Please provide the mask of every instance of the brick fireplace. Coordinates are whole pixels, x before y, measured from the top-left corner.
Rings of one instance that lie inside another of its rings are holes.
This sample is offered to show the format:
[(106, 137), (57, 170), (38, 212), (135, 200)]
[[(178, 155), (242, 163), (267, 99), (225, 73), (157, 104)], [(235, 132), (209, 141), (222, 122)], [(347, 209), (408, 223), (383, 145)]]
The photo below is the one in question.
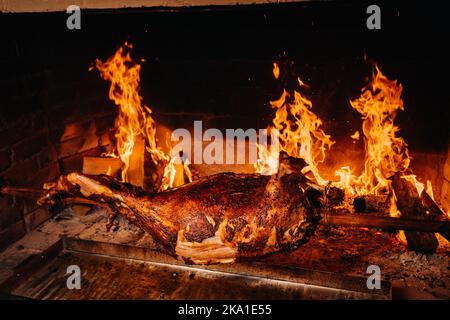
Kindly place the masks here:
[[(300, 76), (309, 86), (307, 93), (313, 104), (313, 109), (323, 121), (323, 129), (336, 140), (330, 157), (320, 166), (330, 180), (335, 170), (341, 166), (343, 158), (362, 158), (364, 153), (362, 141), (353, 141), (350, 137), (360, 126), (362, 117), (349, 106), (349, 101), (358, 96), (369, 78), (372, 67), (367, 60), (373, 60), (380, 64), (387, 75), (403, 84), (405, 109), (397, 117), (401, 135), (408, 142), (412, 157), (411, 168), (417, 176), (431, 181), (436, 201), (446, 210), (450, 210), (450, 147), (448, 127), (448, 104), (446, 82), (449, 69), (445, 48), (419, 30), (405, 36), (395, 8), (386, 4), (386, 30), (368, 34), (358, 26), (360, 21), (346, 20), (344, 26), (332, 29), (340, 20), (334, 12), (350, 17), (364, 8), (352, 2), (328, 5), (304, 2), (294, 4), (226, 7), (185, 7), (173, 9), (137, 8), (142, 3), (135, 1), (129, 6), (135, 9), (123, 9), (117, 1), (103, 1), (105, 6), (87, 1), (82, 31), (52, 30), (52, 22), (64, 22), (65, 13), (59, 13), (66, 2), (54, 1), (48, 11), (27, 2), (19, 4), (4, 0), (0, 9), (9, 14), (0, 26), (15, 20), (13, 12), (20, 12), (13, 33), (2, 33), (3, 42), (0, 57), (2, 98), (0, 113), (0, 176), (3, 184), (37, 189), (67, 173), (82, 171), (84, 157), (99, 157), (115, 149), (114, 126), (118, 108), (108, 97), (109, 83), (101, 78), (97, 70), (89, 70), (97, 59), (106, 60), (126, 41), (134, 43), (133, 56), (142, 60), (141, 93), (144, 101), (153, 111), (160, 141), (175, 128), (186, 128), (192, 132), (194, 121), (202, 120), (204, 129), (251, 128), (263, 129), (272, 121), (273, 111), (269, 102), (279, 98), (284, 85), (274, 79), (272, 71), (273, 61), (286, 56), (295, 63), (292, 72)], [(23, 245), (20, 241), (37, 232), (43, 237), (53, 237), (60, 221), (51, 210), (37, 205), (35, 200), (14, 196), (1, 196), (0, 201), (0, 251)], [(118, 238), (95, 231), (95, 237), (112, 242), (147, 244), (157, 245), (121, 220)], [(379, 241), (380, 258), (371, 251), (371, 257), (363, 262), (383, 260), (389, 253), (388, 236), (358, 229), (356, 237), (367, 247)], [(224, 171), (251, 172), (254, 166), (247, 163), (241, 166), (192, 166), (193, 171), (202, 176)], [(81, 206), (62, 213), (77, 217), (71, 234), (81, 238), (88, 234), (89, 218), (77, 218), (88, 210)], [(316, 269), (318, 262), (308, 254), (300, 253), (290, 260), (284, 256), (266, 259), (272, 263), (291, 264)], [(333, 229), (330, 237), (336, 240), (336, 251), (357, 259), (364, 249), (344, 249), (346, 236)], [(322, 246), (321, 238), (330, 231), (325, 230), (307, 249), (325, 255), (329, 247)], [(40, 21), (41, 14), (49, 18), (34, 30), (21, 29), (21, 20)], [(401, 5), (401, 19), (413, 19), (418, 12)], [(409, 252), (397, 251), (404, 261), (421, 259)], [(335, 272), (344, 272), (352, 263), (345, 261), (335, 265)], [(441, 254), (431, 262), (442, 266)], [(44, 11), (57, 13), (27, 14)], [(105, 218), (95, 217), (104, 224)], [(412, 40), (422, 43), (416, 46)]]

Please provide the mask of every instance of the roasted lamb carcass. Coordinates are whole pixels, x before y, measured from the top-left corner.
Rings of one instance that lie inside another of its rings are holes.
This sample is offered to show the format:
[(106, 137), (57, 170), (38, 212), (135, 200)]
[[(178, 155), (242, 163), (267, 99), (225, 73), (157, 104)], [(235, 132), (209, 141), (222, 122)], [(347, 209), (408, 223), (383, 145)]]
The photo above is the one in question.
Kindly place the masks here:
[(318, 211), (314, 204), (315, 197), (308, 196), (308, 179), (299, 172), (304, 165), (303, 160), (283, 156), (280, 161), (280, 168), (278, 174), (270, 176), (251, 174), (222, 173), (207, 177), (175, 189), (153, 194), (149, 194), (139, 188), (118, 181), (106, 175), (94, 176), (72, 173), (61, 177), (54, 187), (41, 198), (39, 202), (51, 204), (68, 197), (77, 197), (108, 205), (117, 214), (122, 215), (147, 232), (171, 254), (187, 263), (201, 264), (228, 263), (240, 260), (253, 259), (284, 250), (296, 248), (307, 241), (314, 232), (320, 219)]

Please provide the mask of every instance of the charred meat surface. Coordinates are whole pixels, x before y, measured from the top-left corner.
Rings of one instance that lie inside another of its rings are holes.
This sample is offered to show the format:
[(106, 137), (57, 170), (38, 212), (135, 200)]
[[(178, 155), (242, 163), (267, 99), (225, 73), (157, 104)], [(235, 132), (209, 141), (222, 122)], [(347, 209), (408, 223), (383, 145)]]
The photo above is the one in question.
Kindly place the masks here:
[(65, 197), (82, 197), (110, 207), (114, 213), (122, 215), (147, 232), (171, 254), (187, 263), (201, 264), (226, 263), (248, 259), (255, 259), (272, 253), (295, 248), (308, 241), (309, 237), (313, 234), (320, 219), (319, 214), (306, 195), (305, 178), (296, 167), (299, 163), (281, 163), (278, 175), (267, 176), (248, 174), (222, 173), (200, 179), (194, 182), (172, 190), (151, 194), (131, 185), (120, 182), (106, 175), (92, 176), (75, 173), (62, 176), (54, 186), (40, 199), (41, 203), (53, 204)]

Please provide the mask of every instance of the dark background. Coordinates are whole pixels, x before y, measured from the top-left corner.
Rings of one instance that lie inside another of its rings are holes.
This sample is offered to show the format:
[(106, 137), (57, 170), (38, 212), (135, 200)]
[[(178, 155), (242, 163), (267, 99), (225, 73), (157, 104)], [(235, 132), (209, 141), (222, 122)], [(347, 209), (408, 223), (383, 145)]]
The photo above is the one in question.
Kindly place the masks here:
[[(101, 79), (97, 71), (88, 72), (88, 68), (97, 57), (103, 60), (112, 55), (125, 39), (134, 44), (133, 57), (147, 59), (142, 68), (142, 93), (144, 100), (154, 111), (156, 115), (169, 112), (196, 112), (225, 115), (236, 119), (244, 117), (250, 120), (237, 123), (236, 127), (263, 127), (274, 115), (267, 102), (280, 97), (282, 86), (272, 77), (272, 61), (284, 52), (295, 62), (297, 74), (312, 88), (304, 93), (313, 100), (313, 110), (325, 121), (325, 131), (335, 137), (348, 136), (360, 127), (360, 115), (350, 107), (348, 100), (357, 98), (371, 73), (371, 65), (364, 61), (364, 55), (377, 62), (388, 77), (399, 80), (404, 87), (405, 111), (399, 114), (397, 122), (401, 128), (400, 135), (404, 137), (413, 151), (441, 151), (447, 148), (449, 132), (449, 53), (448, 46), (449, 32), (442, 2), (388, 1), (381, 2), (347, 1), (313, 2), (251, 6), (95, 11), (82, 11), (82, 31), (70, 31), (65, 28), (67, 14), (4, 14), (0, 16), (1, 47), (0, 54), (1, 125), (5, 126), (20, 115), (53, 105), (61, 105), (60, 114), (52, 109), (49, 121), (68, 121), (94, 111), (115, 108), (107, 96), (109, 84)], [(382, 30), (370, 30), (366, 28), (366, 6), (376, 3), (382, 7)]]

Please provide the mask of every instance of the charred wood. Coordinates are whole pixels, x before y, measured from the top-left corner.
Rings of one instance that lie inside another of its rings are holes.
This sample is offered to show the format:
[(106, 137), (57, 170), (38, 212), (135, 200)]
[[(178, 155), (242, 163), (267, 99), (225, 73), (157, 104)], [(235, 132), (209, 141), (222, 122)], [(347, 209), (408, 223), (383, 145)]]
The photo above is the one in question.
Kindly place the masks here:
[[(427, 219), (427, 213), (425, 208), (423, 205), (414, 183), (404, 178), (404, 172), (397, 172), (392, 178), (392, 186), (394, 190), (397, 202), (397, 206), (401, 213), (403, 218)], [(405, 231), (405, 235), (408, 243), (408, 249), (424, 253), (434, 253), (438, 247), (439, 243), (436, 237), (433, 233), (429, 233), (414, 231)]]

